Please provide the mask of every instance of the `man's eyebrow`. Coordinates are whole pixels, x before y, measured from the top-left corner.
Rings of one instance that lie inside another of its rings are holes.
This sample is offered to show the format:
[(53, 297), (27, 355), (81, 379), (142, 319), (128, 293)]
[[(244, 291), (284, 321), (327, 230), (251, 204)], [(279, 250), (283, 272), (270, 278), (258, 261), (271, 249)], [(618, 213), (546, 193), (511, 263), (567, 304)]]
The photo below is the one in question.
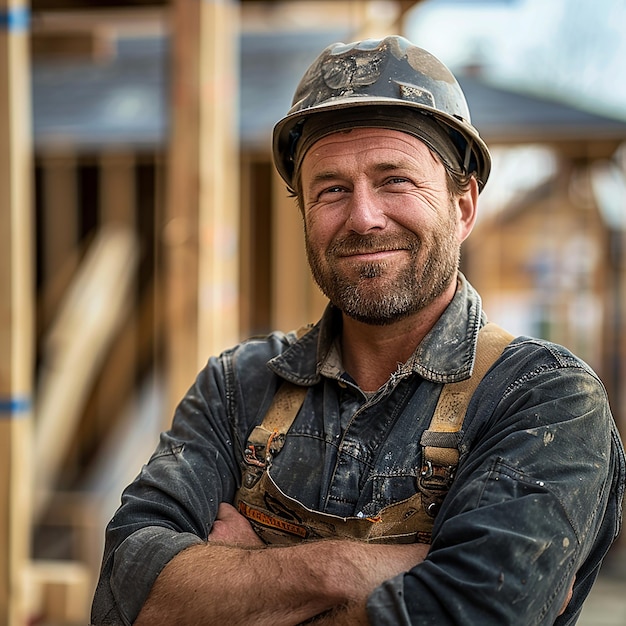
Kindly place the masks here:
[[(405, 169), (409, 167), (408, 163), (399, 161), (397, 162), (383, 162), (375, 164), (372, 168), (375, 171), (385, 172)], [(318, 182), (323, 182), (337, 178), (341, 178), (341, 174), (335, 170), (325, 170), (315, 174), (311, 179), (311, 184), (314, 184)]]
[(400, 170), (408, 168), (408, 164), (399, 160), (398, 162), (383, 162), (379, 163), (374, 166), (374, 170), (382, 172), (397, 170)]
[(309, 181), (307, 187), (311, 189), (318, 185), (323, 183), (341, 178), (340, 174), (335, 170), (324, 170), (313, 175)]
[(322, 171), (315, 174), (311, 179), (311, 183), (322, 182), (326, 181), (331, 180), (339, 176), (337, 172), (333, 170), (325, 170), (327, 171)]

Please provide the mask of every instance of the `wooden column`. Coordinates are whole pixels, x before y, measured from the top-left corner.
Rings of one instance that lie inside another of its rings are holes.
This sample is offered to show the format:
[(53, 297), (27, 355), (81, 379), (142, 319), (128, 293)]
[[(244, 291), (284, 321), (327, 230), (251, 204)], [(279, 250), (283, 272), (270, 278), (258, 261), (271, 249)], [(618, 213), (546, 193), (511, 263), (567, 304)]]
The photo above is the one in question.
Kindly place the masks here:
[(100, 224), (126, 226), (132, 231), (135, 227), (136, 196), (135, 183), (135, 155), (131, 152), (106, 152), (101, 155), (100, 160), (101, 183), (100, 188)]
[[(168, 307), (166, 338), (168, 353), (170, 408), (178, 402), (210, 355), (217, 353), (238, 340), (238, 290), (237, 241), (239, 208), (238, 191), (237, 83), (238, 77), (237, 50), (237, 3), (229, 0), (174, 0), (173, 4), (172, 125), (169, 182), (165, 232), (167, 274), (165, 299)], [(164, 418), (169, 423), (171, 413)]]
[(67, 283), (59, 277), (64, 278), (72, 273), (76, 266), (78, 234), (77, 161), (75, 155), (71, 153), (62, 154), (49, 152), (44, 152), (41, 156), (40, 161), (42, 176), (42, 189), (43, 205), (41, 229), (43, 237), (42, 281), (44, 292), (56, 292), (59, 288), (55, 288), (57, 282)]
[(41, 214), (35, 219), (41, 219), (38, 225), (41, 238), (41, 243), (38, 251), (41, 256), (40, 267), (40, 286), (37, 296), (36, 338), (40, 336), (50, 325), (75, 272), (80, 262), (80, 252), (78, 244), (79, 226), (77, 167), (76, 155), (69, 151), (61, 153), (45, 150), (39, 156), (38, 161), (41, 174)]
[(28, 5), (20, 0), (0, 0), (0, 292), (0, 626), (21, 626), (26, 624), (23, 584), (25, 568), (29, 554), (31, 397), (33, 380), (33, 282), (32, 277), (31, 140), (28, 45)]
[[(105, 430), (107, 424), (111, 424), (114, 415), (118, 414), (123, 402), (128, 402), (133, 393), (138, 362), (138, 351), (140, 314), (139, 309), (141, 305), (137, 297), (137, 277), (135, 274), (129, 281), (129, 307), (117, 337), (112, 337), (111, 351), (99, 376), (94, 397), (92, 422), (96, 428)], [(138, 229), (139, 220), (135, 171), (136, 155), (131, 152), (116, 152), (104, 152), (100, 157), (100, 222), (102, 226), (122, 227), (130, 233), (137, 232), (135, 242), (138, 247), (137, 254), (138, 259), (149, 251), (142, 249), (145, 244)]]
[(272, 265), (272, 327), (286, 331), (298, 328), (304, 324), (317, 321), (327, 301), (315, 284), (311, 276), (306, 256), (302, 221), (302, 217), (294, 199), (288, 196), (285, 184), (275, 172), (273, 199), (273, 227), (272, 240), (274, 245)]

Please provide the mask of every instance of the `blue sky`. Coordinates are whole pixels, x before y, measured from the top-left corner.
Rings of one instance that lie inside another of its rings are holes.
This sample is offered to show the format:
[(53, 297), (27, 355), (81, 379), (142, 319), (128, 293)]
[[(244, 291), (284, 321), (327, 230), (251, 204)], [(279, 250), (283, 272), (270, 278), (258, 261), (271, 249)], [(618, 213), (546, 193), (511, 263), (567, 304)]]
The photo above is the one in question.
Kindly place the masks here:
[(486, 75), (501, 84), (521, 88), (555, 97), (604, 114), (626, 119), (626, 0), (427, 0), (414, 10), (407, 23), (407, 34), (413, 41), (437, 55), (453, 69), (469, 61), (479, 61), (484, 64)]

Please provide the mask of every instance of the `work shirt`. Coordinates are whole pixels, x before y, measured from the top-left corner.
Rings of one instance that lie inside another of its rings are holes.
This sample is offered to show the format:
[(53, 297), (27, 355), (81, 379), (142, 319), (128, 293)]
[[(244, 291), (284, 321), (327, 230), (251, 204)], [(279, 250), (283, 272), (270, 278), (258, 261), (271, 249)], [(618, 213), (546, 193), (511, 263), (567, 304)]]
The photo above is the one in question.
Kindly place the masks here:
[[(220, 502), (232, 502), (241, 479), (241, 463), (248, 434), (263, 418), (282, 379), (310, 388), (271, 471), (280, 489), (309, 508), (340, 516), (371, 516), (385, 506), (414, 495), (421, 462), (420, 434), (428, 427), (443, 385), (470, 377), (479, 329), (485, 322), (479, 296), (461, 275), (454, 299), (408, 361), (400, 365), (378, 392), (365, 394), (342, 368), (338, 337), (341, 330), (341, 314), (330, 305), (320, 322), (301, 338), (283, 332), (247, 341), (209, 361), (177, 409), (171, 429), (162, 435), (156, 451), (137, 479), (124, 492), (121, 506), (107, 528), (103, 567), (92, 609), (93, 624), (132, 624), (162, 568), (182, 549), (206, 541)], [(431, 551), (424, 562), (378, 587), (369, 597), (367, 607), (371, 624), (495, 625), (574, 624), (605, 555), (620, 529), (625, 467), (624, 454), (602, 384), (591, 369), (561, 346), (522, 336), (509, 345), (476, 390), (468, 408), (459, 443), (460, 459), (455, 479), (435, 521)], [(575, 575), (574, 594), (564, 615), (557, 617)]]

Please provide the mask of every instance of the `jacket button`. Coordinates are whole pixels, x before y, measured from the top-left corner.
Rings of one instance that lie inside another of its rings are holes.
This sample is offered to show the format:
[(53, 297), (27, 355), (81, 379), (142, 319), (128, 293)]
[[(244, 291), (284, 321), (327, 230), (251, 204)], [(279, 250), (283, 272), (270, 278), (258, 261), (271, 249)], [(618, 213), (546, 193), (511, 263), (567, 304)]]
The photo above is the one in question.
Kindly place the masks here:
[(427, 514), (432, 517), (436, 516), (440, 509), (440, 503), (436, 502), (431, 502), (427, 507)]

